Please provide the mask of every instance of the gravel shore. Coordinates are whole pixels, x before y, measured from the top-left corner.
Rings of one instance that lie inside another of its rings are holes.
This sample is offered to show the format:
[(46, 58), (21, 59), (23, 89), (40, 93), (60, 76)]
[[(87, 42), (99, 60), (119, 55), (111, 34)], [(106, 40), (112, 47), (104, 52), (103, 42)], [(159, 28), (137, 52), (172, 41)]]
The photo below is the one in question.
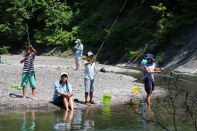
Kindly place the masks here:
[[(0, 112), (5, 111), (37, 109), (44, 110), (51, 110), (49, 109), (55, 110), (60, 108), (50, 103), (53, 93), (54, 87), (54, 83), (59, 80), (61, 72), (67, 72), (69, 75), (69, 82), (73, 87), (74, 98), (79, 100), (79, 102), (75, 103), (75, 108), (79, 108), (81, 109), (89, 107), (83, 104), (84, 98), (84, 80), (83, 73), (84, 67), (82, 66), (80, 70), (76, 71), (74, 69), (75, 67), (73, 58), (66, 58), (43, 56), (37, 56), (35, 60), (35, 68), (37, 84), (36, 95), (36, 100), (31, 100), (31, 88), (28, 86), (27, 90), (29, 98), (22, 99), (21, 96), (22, 91), (12, 88), (12, 84), (20, 84), (23, 64), (20, 63), (21, 56), (17, 55), (9, 56), (2, 56), (2, 57), (6, 64), (0, 64)], [(96, 68), (98, 71), (95, 78), (95, 91), (94, 98), (97, 103), (98, 104), (90, 107), (98, 106), (102, 106), (102, 100), (103, 94), (107, 93), (112, 96), (111, 105), (123, 104), (131, 100), (132, 94), (132, 89), (135, 85), (139, 86), (143, 93), (138, 94), (138, 97), (142, 97), (145, 93), (143, 89), (143, 85), (135, 82), (135, 78), (115, 73), (113, 72), (129, 72), (138, 73), (138, 71), (129, 69), (125, 69), (117, 67), (99, 64), (96, 64)], [(165, 93), (165, 91), (157, 87), (153, 95), (155, 96), (160, 95)], [(109, 72), (103, 73), (99, 71), (103, 67)]]

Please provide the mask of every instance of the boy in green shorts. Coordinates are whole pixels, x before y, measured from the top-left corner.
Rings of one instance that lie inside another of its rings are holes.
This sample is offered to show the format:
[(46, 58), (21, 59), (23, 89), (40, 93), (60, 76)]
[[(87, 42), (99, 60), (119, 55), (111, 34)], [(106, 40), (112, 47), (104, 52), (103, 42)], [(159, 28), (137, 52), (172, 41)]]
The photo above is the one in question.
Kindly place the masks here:
[(34, 67), (34, 63), (36, 52), (36, 50), (32, 47), (34, 46), (30, 45), (25, 47), (25, 52), (24, 57), (20, 62), (20, 63), (24, 63), (22, 78), (21, 87), (23, 87), (23, 93), (22, 95), (24, 99), (26, 96), (26, 87), (29, 81), (30, 85), (31, 89), (32, 87), (32, 99), (35, 99), (35, 93), (36, 83), (35, 76)]

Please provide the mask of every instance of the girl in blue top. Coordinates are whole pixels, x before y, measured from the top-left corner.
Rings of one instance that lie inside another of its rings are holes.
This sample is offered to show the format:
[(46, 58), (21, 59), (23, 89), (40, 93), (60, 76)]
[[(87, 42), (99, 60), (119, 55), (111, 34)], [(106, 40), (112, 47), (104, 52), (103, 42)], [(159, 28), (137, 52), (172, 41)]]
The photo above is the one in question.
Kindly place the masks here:
[(60, 81), (56, 82), (55, 85), (55, 89), (53, 99), (54, 104), (59, 106), (64, 105), (65, 109), (68, 110), (74, 110), (73, 102), (73, 98), (72, 87), (68, 82), (68, 74), (64, 72), (64, 73), (61, 74), (61, 78)]

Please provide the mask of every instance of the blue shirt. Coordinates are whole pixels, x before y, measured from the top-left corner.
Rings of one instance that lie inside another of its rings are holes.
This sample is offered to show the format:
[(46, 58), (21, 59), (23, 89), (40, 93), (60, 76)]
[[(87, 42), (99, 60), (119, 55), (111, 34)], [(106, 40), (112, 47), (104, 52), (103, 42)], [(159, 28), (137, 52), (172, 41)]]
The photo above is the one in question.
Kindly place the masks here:
[(82, 57), (83, 55), (83, 45), (84, 44), (80, 43), (76, 45), (75, 48), (78, 48), (75, 53), (75, 56), (78, 57)]
[[(55, 88), (54, 86), (55, 90), (57, 90), (62, 93), (65, 93), (72, 92), (72, 88), (71, 84), (68, 83), (68, 85), (64, 84), (66, 85), (59, 84), (61, 83), (59, 81), (55, 83)], [(53, 100), (55, 100), (55, 98), (59, 97), (59, 94), (55, 91), (54, 90)]]

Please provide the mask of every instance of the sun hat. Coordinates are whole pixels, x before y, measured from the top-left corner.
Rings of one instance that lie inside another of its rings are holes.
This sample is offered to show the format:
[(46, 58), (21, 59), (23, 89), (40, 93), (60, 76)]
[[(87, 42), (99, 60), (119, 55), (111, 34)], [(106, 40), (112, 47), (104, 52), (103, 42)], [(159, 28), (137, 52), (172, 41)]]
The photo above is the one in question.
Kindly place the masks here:
[(151, 60), (155, 61), (153, 54), (146, 54), (145, 59), (153, 59)]
[(61, 78), (64, 74), (65, 75), (68, 77), (68, 74), (66, 72), (62, 72), (61, 74)]
[(76, 39), (75, 43), (78, 44), (76, 43), (81, 43), (81, 40), (80, 39)]
[(87, 54), (87, 56), (93, 56), (94, 55), (90, 50)]

